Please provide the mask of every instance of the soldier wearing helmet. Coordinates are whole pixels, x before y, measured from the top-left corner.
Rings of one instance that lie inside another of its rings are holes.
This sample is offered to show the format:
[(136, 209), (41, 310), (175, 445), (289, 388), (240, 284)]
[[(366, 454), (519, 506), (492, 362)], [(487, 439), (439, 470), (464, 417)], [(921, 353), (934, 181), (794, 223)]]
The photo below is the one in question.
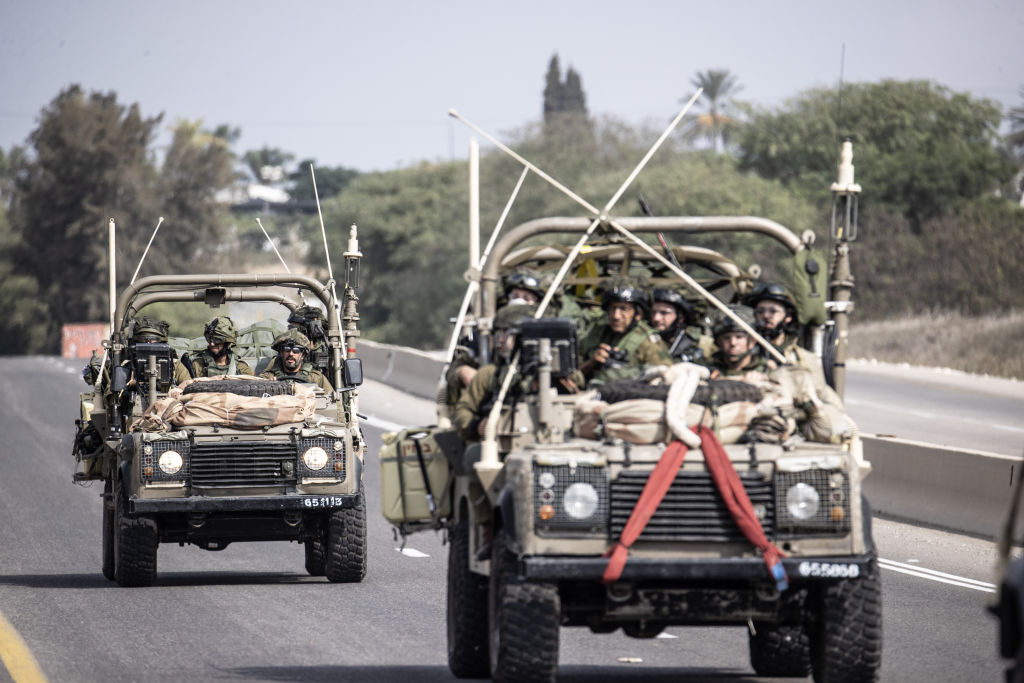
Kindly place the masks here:
[(678, 291), (665, 288), (653, 288), (651, 294), (651, 302), (650, 322), (668, 346), (669, 352), (675, 362), (696, 362), (712, 352), (713, 342), (708, 336), (700, 334), (700, 328), (696, 324), (696, 313), (692, 304)]
[(526, 268), (518, 268), (503, 278), (503, 295), (499, 301), (499, 305), (534, 305), (539, 303), (546, 291), (541, 276), (533, 270)]
[(657, 332), (644, 321), (650, 305), (646, 292), (635, 283), (623, 280), (611, 284), (602, 295), (602, 307), (606, 315), (606, 321), (593, 326), (580, 342), (580, 357), (586, 359), (579, 368), (590, 384), (602, 384), (615, 379), (640, 376), (645, 366), (658, 365), (669, 365), (673, 362), (666, 345)]
[(712, 335), (719, 350), (712, 355), (708, 364), (712, 371), (712, 378), (721, 377), (738, 376), (751, 372), (761, 372), (766, 374), (777, 366), (758, 351), (758, 344), (745, 328), (736, 321), (735, 317), (753, 329), (755, 323), (754, 312), (747, 306), (738, 305), (729, 307), (735, 318), (719, 311), (712, 326)]
[(272, 347), (278, 354), (259, 377), (276, 380), (293, 379), (314, 383), (326, 392), (333, 392), (333, 387), (325, 375), (313, 366), (307, 359), (310, 349), (310, 341), (300, 330), (292, 328), (286, 331), (275, 338)]
[(815, 354), (798, 344), (798, 336), (793, 330), (797, 317), (797, 308), (795, 300), (785, 287), (776, 283), (765, 282), (757, 284), (745, 301), (753, 307), (755, 318), (755, 329), (783, 354), (789, 364), (809, 370), (813, 386), (819, 398), (825, 403), (841, 409), (844, 405), (837, 393), (826, 383), (821, 361)]
[[(204, 328), (204, 336), (208, 344), (207, 348), (187, 356), (183, 354), (182, 371), (175, 374), (175, 382), (179, 383), (193, 377), (207, 377), (231, 375), (252, 375), (252, 368), (244, 361), (237, 359), (235, 352), (235, 345), (237, 338), (237, 330), (232, 320), (225, 316), (219, 316), (210, 320)], [(188, 369), (191, 365), (191, 375)]]
[[(498, 310), (493, 321), (494, 335), (494, 363), (485, 365), (478, 370), (458, 397), (452, 419), (453, 425), (465, 441), (477, 441), (484, 432), (493, 397), (498, 391), (507, 371), (515, 345), (515, 340), (522, 320), (532, 317), (536, 311), (536, 306), (523, 304), (509, 304)], [(521, 390), (517, 383), (513, 382), (514, 390)]]

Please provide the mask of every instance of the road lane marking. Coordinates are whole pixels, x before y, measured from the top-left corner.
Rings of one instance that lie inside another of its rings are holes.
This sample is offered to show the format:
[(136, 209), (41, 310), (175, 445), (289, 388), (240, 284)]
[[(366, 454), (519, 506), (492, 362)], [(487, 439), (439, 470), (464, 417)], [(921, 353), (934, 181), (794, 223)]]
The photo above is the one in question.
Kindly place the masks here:
[(995, 584), (962, 577), (938, 571), (884, 559), (879, 557), (879, 565), (888, 570), (934, 581), (989, 593), (996, 593), (996, 588)]
[(364, 422), (370, 426), (388, 431), (401, 431), (407, 427), (372, 415), (368, 415), (364, 418), (360, 418), (362, 422)]
[(48, 683), (46, 678), (31, 652), (20, 635), (0, 612), (0, 658), (14, 683)]
[(413, 548), (397, 548), (396, 546), (395, 550), (406, 556), (416, 558), (423, 558), (430, 557), (429, 555)]

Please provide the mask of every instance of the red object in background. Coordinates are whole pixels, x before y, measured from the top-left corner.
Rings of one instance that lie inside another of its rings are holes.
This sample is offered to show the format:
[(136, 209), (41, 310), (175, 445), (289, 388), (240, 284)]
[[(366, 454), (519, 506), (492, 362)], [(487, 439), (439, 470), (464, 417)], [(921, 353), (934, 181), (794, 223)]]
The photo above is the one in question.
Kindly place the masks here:
[(107, 325), (103, 323), (73, 323), (63, 325), (62, 332), (62, 356), (66, 358), (89, 358), (94, 350), (101, 354), (103, 349), (102, 342), (107, 336)]

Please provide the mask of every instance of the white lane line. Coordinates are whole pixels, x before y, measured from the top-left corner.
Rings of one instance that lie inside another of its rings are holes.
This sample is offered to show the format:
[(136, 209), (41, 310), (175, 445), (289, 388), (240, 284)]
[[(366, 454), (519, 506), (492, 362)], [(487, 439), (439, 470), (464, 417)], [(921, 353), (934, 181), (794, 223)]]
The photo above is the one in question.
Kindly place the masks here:
[(995, 584), (979, 581), (920, 567), (914, 566), (880, 558), (879, 565), (888, 570), (934, 581), (989, 593), (996, 593), (996, 588)]
[(429, 555), (413, 548), (397, 548), (396, 546), (395, 550), (406, 556), (416, 558), (423, 558), (430, 557)]
[(368, 415), (364, 418), (360, 418), (362, 422), (364, 422), (370, 426), (388, 431), (400, 431), (406, 427), (404, 426), (372, 415)]

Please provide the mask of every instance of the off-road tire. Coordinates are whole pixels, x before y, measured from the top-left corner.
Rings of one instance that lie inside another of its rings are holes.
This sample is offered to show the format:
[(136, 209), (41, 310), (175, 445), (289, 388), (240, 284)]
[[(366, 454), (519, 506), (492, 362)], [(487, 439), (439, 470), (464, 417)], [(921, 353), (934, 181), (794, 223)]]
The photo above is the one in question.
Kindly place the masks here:
[(489, 597), (489, 655), (491, 675), (496, 683), (513, 682), (552, 682), (556, 678), (558, 666), (560, 615), (560, 599), (555, 584), (520, 581), (515, 572), (515, 559), (511, 554), (503, 531), (498, 531), (493, 540)]
[(117, 583), (124, 587), (144, 587), (153, 585), (157, 575), (157, 552), (159, 540), (155, 521), (144, 517), (132, 517), (127, 514), (127, 497), (119, 479), (114, 489), (114, 572)]
[(114, 519), (115, 517), (112, 481), (108, 476), (105, 480), (102, 498), (102, 572), (105, 578), (111, 581), (115, 580), (115, 551), (114, 547), (115, 541)]
[(881, 583), (876, 559), (874, 555), (864, 575), (822, 586), (816, 595), (817, 623), (811, 634), (812, 663), (814, 680), (819, 683), (839, 683), (872, 682), (877, 680), (881, 663), (882, 631)]
[(326, 576), (326, 571), (327, 557), (326, 544), (322, 537), (315, 539), (307, 539), (305, 542), (305, 568), (310, 576)]
[(750, 660), (752, 667), (760, 677), (806, 677), (812, 673), (810, 640), (806, 631), (801, 625), (780, 625), (759, 623), (754, 625), (756, 633), (749, 636)]
[(489, 586), (487, 578), (471, 571), (469, 565), (470, 544), (468, 520), (464, 519), (456, 525), (452, 533), (449, 550), (447, 585), (447, 624), (448, 664), (453, 675), (458, 678), (486, 678), (489, 673), (488, 635), (488, 616), (487, 611)]
[(364, 490), (360, 488), (357, 505), (352, 508), (343, 508), (332, 513), (328, 523), (325, 574), (329, 581), (339, 583), (359, 583), (365, 578), (367, 567), (366, 506)]
[(288, 395), (292, 393), (291, 383), (274, 380), (253, 381), (249, 380), (215, 380), (203, 382), (194, 382), (186, 386), (183, 390), (183, 394), (200, 393), (229, 393), (243, 396), (254, 397), (282, 395)]

